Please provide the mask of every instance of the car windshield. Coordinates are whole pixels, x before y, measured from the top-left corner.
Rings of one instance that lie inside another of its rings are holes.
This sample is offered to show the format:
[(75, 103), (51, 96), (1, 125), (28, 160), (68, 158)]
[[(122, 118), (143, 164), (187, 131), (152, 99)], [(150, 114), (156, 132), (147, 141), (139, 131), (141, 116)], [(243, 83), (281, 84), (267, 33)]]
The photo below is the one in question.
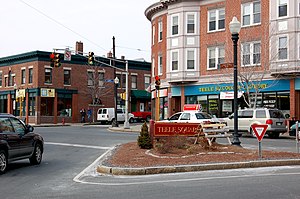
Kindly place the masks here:
[(213, 117), (207, 113), (202, 112), (200, 113), (195, 113), (197, 119), (210, 119)]

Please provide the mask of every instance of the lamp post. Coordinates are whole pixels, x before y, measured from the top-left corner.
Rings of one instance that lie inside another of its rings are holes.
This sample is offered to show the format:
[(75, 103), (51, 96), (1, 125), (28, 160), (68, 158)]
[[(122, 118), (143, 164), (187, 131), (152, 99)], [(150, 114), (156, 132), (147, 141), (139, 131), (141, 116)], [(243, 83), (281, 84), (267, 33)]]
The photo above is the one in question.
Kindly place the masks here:
[(129, 128), (128, 113), (128, 89), (129, 89), (128, 86), (129, 86), (128, 83), (128, 61), (126, 61), (126, 67), (125, 65), (126, 73), (126, 85), (125, 96), (126, 94), (125, 99), (125, 116), (124, 129), (129, 129), (130, 127)]
[(234, 53), (233, 51), (234, 57), (233, 55), (234, 67), (234, 129), (232, 145), (241, 146), (241, 143), (239, 139), (238, 128), (238, 100), (237, 102), (238, 97), (237, 93), (238, 91), (237, 86), (238, 82), (237, 73), (238, 75), (237, 62), (237, 45), (239, 37), (239, 33), (241, 28), (241, 24), (240, 23), (235, 16), (229, 24), (229, 28), (232, 35), (233, 47)]
[(115, 105), (114, 114), (115, 118), (112, 124), (112, 127), (118, 127), (117, 114), (117, 89), (119, 82), (119, 80), (117, 76), (116, 76), (114, 80), (115, 92), (114, 91), (115, 97), (114, 95)]

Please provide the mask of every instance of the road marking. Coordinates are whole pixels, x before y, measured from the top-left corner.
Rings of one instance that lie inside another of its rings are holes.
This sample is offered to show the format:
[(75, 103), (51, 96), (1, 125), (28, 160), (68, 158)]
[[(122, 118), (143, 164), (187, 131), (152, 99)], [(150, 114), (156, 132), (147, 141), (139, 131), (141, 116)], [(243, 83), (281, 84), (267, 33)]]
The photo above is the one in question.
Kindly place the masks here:
[(45, 142), (45, 144), (52, 145), (66, 146), (73, 147), (88, 148), (96, 149), (107, 150), (111, 148), (112, 147), (105, 147), (97, 146), (85, 145), (75, 144), (61, 143), (49, 142)]

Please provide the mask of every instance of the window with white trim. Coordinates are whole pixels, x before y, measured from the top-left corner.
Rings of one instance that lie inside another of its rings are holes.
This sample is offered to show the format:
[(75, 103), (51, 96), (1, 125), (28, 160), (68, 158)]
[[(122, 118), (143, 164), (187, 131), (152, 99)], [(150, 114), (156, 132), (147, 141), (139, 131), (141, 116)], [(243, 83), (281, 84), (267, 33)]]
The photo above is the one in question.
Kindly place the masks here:
[(3, 75), (2, 71), (0, 71), (0, 87), (2, 87), (2, 83), (3, 79), (2, 75)]
[(26, 80), (26, 71), (27, 70), (23, 69), (21, 71), (21, 84), (25, 84)]
[(285, 17), (287, 16), (287, 12), (288, 0), (278, 0), (278, 17)]
[(64, 85), (71, 85), (71, 70), (69, 69), (64, 69)]
[(52, 68), (45, 68), (45, 83), (48, 84), (52, 84)]
[(174, 17), (173, 15), (171, 19), (172, 19), (171, 25), (172, 23), (172, 30), (171, 31), (172, 35), (178, 35), (179, 31), (179, 16), (178, 15), (174, 15)]
[(285, 37), (279, 37), (278, 53), (278, 58), (279, 60), (283, 60), (288, 58), (288, 54), (287, 50), (288, 52), (287, 45), (287, 36), (283, 36)]
[(195, 32), (195, 18), (196, 14), (194, 13), (187, 13), (186, 18), (187, 18), (186, 27), (187, 34), (194, 34)]
[(225, 28), (225, 10), (223, 7), (222, 9), (210, 10), (208, 13), (208, 23), (209, 27), (208, 29), (209, 31), (224, 30)]
[(152, 64), (151, 62), (152, 68), (152, 76), (155, 76), (155, 60), (156, 59), (152, 58)]
[(258, 2), (254, 2), (242, 4), (242, 25), (244, 26), (248, 26), (261, 23), (261, 5), (260, 1), (256, 1)]
[(88, 82), (88, 86), (94, 86), (94, 71), (88, 71), (87, 74)]
[(153, 24), (152, 29), (152, 45), (156, 44), (155, 43), (155, 27)]
[(162, 39), (163, 29), (163, 24), (161, 20), (158, 22), (158, 40), (159, 42), (162, 41), (163, 37)]
[(105, 73), (102, 71), (98, 71), (98, 78), (99, 82), (97, 83), (99, 83), (99, 87), (103, 87), (104, 85), (104, 81), (105, 81), (104, 77)]
[(137, 89), (137, 75), (131, 75), (131, 88), (133, 89)]
[(161, 75), (163, 70), (162, 65), (162, 57), (163, 59), (162, 54), (159, 54), (158, 57), (158, 75)]
[(244, 43), (241, 45), (242, 51), (242, 57), (241, 55), (242, 61), (242, 67), (244, 66), (257, 65), (261, 63), (261, 43), (259, 42), (246, 42), (248, 43)]
[(171, 70), (174, 71), (178, 70), (178, 51), (172, 51), (171, 54)]
[(216, 47), (212, 47), (208, 48), (208, 63), (207, 68), (208, 70), (217, 69), (219, 65), (225, 62), (225, 50), (224, 46), (218, 46)]
[(28, 80), (29, 78), (28, 82), (29, 84), (33, 83), (33, 68), (30, 68), (28, 69), (29, 73), (29, 77)]
[(187, 70), (194, 70), (195, 68), (195, 52), (197, 52), (193, 49), (188, 49), (186, 52), (186, 58), (187, 58), (186, 62), (186, 66)]
[(150, 85), (151, 77), (150, 76), (146, 76), (144, 77), (144, 81), (145, 89), (147, 89)]

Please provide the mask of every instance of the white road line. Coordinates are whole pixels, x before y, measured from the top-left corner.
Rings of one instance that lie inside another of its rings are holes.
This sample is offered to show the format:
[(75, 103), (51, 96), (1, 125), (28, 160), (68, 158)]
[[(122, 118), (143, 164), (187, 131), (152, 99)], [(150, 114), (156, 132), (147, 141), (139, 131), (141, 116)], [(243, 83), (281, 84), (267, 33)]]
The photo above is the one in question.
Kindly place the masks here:
[(45, 144), (52, 145), (66, 146), (73, 147), (89, 148), (96, 149), (107, 150), (111, 148), (112, 147), (105, 147), (97, 146), (85, 145), (75, 144), (61, 143), (49, 142), (45, 142)]

